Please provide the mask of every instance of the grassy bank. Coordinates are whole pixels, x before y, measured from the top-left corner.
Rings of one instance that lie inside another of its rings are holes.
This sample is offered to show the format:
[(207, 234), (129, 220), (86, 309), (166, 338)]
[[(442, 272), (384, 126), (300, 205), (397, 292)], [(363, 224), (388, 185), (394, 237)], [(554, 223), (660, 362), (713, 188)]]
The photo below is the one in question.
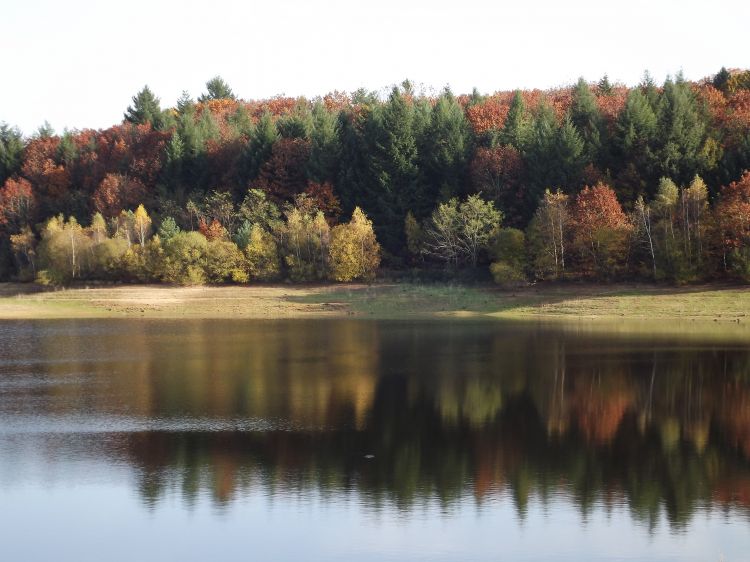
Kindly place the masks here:
[(362, 285), (194, 287), (144, 286), (118, 286), (48, 290), (29, 285), (1, 284), (0, 289), (0, 319), (128, 317), (180, 318), (269, 318), (360, 317), (370, 318), (453, 317), (633, 319), (676, 319), (739, 323), (750, 322), (750, 288), (705, 286), (685, 288), (669, 288), (633, 285), (593, 286), (565, 285), (531, 287), (510, 291), (482, 286), (393, 284)]

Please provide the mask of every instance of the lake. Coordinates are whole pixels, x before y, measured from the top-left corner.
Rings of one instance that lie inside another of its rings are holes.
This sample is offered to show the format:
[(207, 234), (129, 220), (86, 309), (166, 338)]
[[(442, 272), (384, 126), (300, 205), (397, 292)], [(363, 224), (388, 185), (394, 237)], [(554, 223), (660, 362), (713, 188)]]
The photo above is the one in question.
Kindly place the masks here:
[(0, 561), (265, 560), (428, 560), (671, 560), (708, 562), (750, 560), (750, 337), (704, 337), (696, 330), (671, 334), (532, 322), (314, 320), (310, 321), (90, 320), (0, 322)]

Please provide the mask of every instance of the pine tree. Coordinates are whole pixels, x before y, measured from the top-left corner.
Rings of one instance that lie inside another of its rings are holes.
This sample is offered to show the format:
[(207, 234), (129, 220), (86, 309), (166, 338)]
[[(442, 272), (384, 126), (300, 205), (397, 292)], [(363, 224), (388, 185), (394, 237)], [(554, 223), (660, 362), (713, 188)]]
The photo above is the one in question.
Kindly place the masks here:
[(6, 123), (2, 122), (0, 125), (0, 185), (4, 184), (6, 179), (19, 171), (21, 167), (23, 159), (24, 145), (22, 134), (18, 129), (9, 127)]
[(202, 103), (211, 100), (228, 99), (233, 100), (237, 99), (229, 86), (221, 77), (217, 75), (206, 83), (207, 92), (199, 97), (198, 101)]
[(260, 118), (253, 131), (250, 139), (243, 152), (243, 166), (245, 177), (252, 181), (258, 176), (261, 166), (268, 160), (271, 155), (273, 147), (279, 137), (276, 127), (272, 117), (269, 113), (264, 113)]
[(618, 170), (618, 186), (622, 200), (632, 200), (645, 193), (653, 194), (652, 186), (656, 184), (656, 173), (653, 168), (657, 128), (657, 117), (646, 95), (642, 90), (636, 88), (629, 92), (626, 102), (617, 119), (613, 142), (613, 160)]
[(56, 151), (57, 161), (69, 168), (75, 161), (78, 155), (78, 149), (75, 143), (73, 136), (69, 131), (65, 130), (65, 131), (61, 138)]
[(584, 79), (580, 78), (573, 90), (573, 98), (570, 113), (570, 119), (583, 140), (585, 147), (584, 153), (588, 161), (597, 163), (604, 141), (605, 130), (603, 120), (594, 96)]
[(367, 125), (366, 136), (372, 144), (369, 156), (371, 173), (374, 181), (369, 192), (365, 194), (366, 207), (377, 224), (381, 225), (384, 230), (383, 244), (391, 251), (399, 251), (403, 245), (402, 225), (408, 211), (413, 210), (420, 215), (425, 214), (431, 203), (425, 200), (420, 190), (417, 142), (414, 129), (414, 108), (397, 88), (394, 88), (387, 102), (373, 111)]
[(186, 90), (183, 90), (181, 95), (177, 101), (176, 107), (179, 114), (182, 115), (193, 112), (195, 108), (195, 103)]
[(675, 81), (668, 79), (665, 83), (658, 110), (656, 166), (661, 175), (674, 178), (679, 182), (688, 183), (696, 171), (699, 160), (699, 153), (705, 137), (706, 124), (698, 109), (697, 103), (689, 85), (678, 75)]
[(528, 138), (530, 125), (523, 98), (520, 91), (516, 90), (512, 99), (500, 138), (502, 144), (509, 144), (520, 150), (524, 148)]
[(577, 186), (581, 179), (581, 174), (585, 161), (585, 145), (584, 141), (570, 118), (566, 116), (557, 132), (555, 148), (557, 171), (557, 185), (567, 186), (569, 189)]
[(132, 99), (133, 104), (128, 107), (124, 115), (125, 121), (135, 124), (150, 124), (156, 129), (161, 123), (161, 112), (160, 101), (146, 85), (142, 90), (135, 95)]
[(337, 174), (340, 155), (340, 143), (335, 116), (321, 103), (316, 103), (312, 111), (312, 130), (310, 135), (311, 145), (310, 157), (308, 163), (308, 177), (315, 182), (335, 181)]
[(525, 156), (530, 184), (527, 194), (527, 210), (534, 209), (546, 189), (553, 187), (562, 187), (558, 182), (555, 167), (555, 151), (557, 140), (557, 126), (554, 113), (551, 106), (544, 100), (538, 108), (529, 132), (529, 138), (525, 148)]
[(432, 207), (438, 199), (445, 199), (462, 194), (465, 189), (468, 162), (471, 148), (471, 130), (464, 111), (450, 91), (446, 91), (438, 100), (431, 111), (430, 120), (421, 136), (420, 151), (420, 165), (429, 206)]

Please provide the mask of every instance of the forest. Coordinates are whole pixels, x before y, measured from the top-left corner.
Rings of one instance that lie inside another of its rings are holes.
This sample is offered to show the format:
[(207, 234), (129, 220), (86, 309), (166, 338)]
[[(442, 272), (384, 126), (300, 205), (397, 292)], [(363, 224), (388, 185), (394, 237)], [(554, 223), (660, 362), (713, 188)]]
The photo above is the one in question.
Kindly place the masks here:
[(632, 88), (603, 79), (549, 90), (503, 91), (491, 95), (418, 92), (408, 80), (383, 95), (361, 89), (350, 94), (336, 92), (314, 99), (279, 97), (256, 101), (241, 101), (221, 77), (212, 78), (197, 100), (184, 91), (175, 107), (165, 108), (147, 85), (134, 96), (120, 123), (104, 130), (66, 130), (57, 135), (46, 123), (28, 138), (10, 124), (0, 124), (0, 278), (57, 285), (88, 280), (193, 284), (265, 281), (371, 280), (384, 271), (453, 278), (490, 279), (504, 286), (553, 279), (638, 280), (677, 283), (718, 280), (750, 280), (750, 70), (722, 69), (716, 75), (692, 82), (678, 74), (659, 85), (647, 74)]

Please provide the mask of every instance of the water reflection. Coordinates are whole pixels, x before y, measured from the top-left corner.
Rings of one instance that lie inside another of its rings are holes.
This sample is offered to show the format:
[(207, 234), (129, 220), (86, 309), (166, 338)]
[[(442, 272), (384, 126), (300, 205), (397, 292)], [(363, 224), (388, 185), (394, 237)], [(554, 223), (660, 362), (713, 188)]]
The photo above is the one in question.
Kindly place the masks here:
[(511, 500), (518, 518), (525, 519), (530, 501), (573, 504), (584, 519), (595, 510), (628, 509), (633, 520), (653, 530), (664, 515), (674, 531), (684, 528), (697, 513), (728, 512), (745, 519), (750, 511), (750, 346), (741, 343), (580, 333), (543, 325), (449, 322), (398, 323), (336, 320), (311, 322), (145, 322), (113, 321), (1, 323), (0, 328), (0, 486), (12, 487), (24, 470), (43, 484), (51, 472), (62, 482), (81, 467), (102, 466), (102, 472), (126, 469), (147, 508), (176, 495), (187, 509), (207, 493), (219, 508), (257, 492), (267, 498), (311, 494), (333, 502), (353, 493), (372, 510), (393, 509), (409, 514), (434, 501), (447, 511), (470, 497), (480, 507)]

